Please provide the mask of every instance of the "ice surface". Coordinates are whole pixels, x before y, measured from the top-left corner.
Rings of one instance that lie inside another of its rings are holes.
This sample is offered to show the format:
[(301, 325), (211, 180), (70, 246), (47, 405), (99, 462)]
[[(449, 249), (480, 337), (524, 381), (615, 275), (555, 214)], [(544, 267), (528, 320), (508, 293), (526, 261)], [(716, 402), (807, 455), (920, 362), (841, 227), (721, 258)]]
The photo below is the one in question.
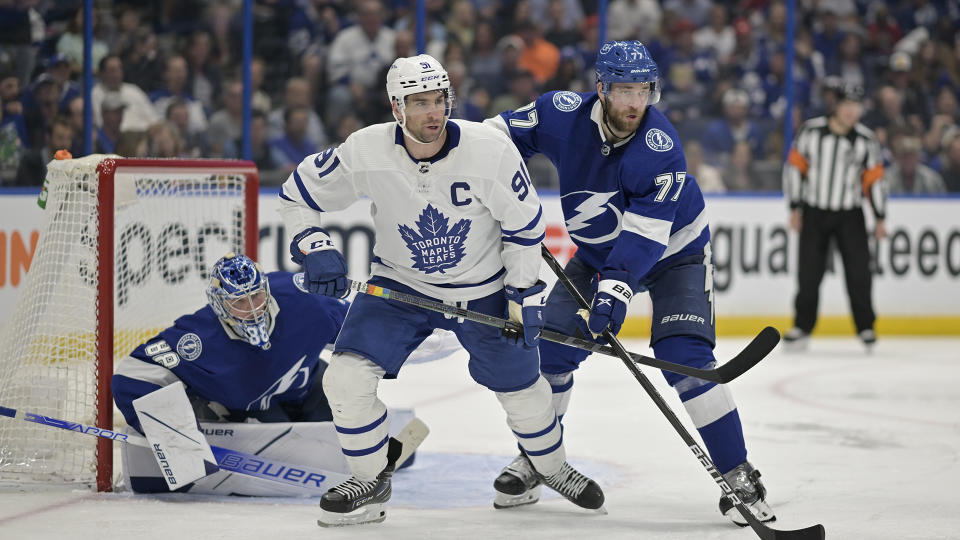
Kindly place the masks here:
[[(0, 540), (129, 539), (136, 540), (354, 538), (545, 538), (755, 539), (755, 534), (727, 523), (717, 510), (718, 488), (618, 359), (594, 356), (578, 371), (570, 410), (564, 421), (568, 457), (575, 466), (597, 479), (606, 492), (608, 516), (591, 514), (552, 494), (531, 507), (494, 511), (492, 481), (516, 450), (494, 395), (471, 382), (464, 353), (444, 361), (407, 366), (397, 381), (386, 381), (381, 385), (383, 399), (391, 406), (412, 406), (432, 430), (413, 468), (397, 473), (385, 523), (341, 529), (319, 529), (315, 501), (290, 499), (238, 499), (191, 496), (137, 496), (127, 493), (100, 494), (60, 489), (0, 488)], [(731, 385), (743, 421), (751, 461), (760, 469), (779, 520), (774, 527), (788, 529), (823, 523), (830, 539), (960, 539), (960, 339), (881, 338), (876, 351), (868, 357), (855, 339), (814, 339), (807, 353), (789, 354), (780, 349)], [(643, 368), (687, 426), (689, 422), (674, 392), (653, 369)], [(717, 352), (721, 359), (732, 356), (747, 340), (723, 338)], [(630, 351), (650, 354), (643, 340), (627, 341)]]

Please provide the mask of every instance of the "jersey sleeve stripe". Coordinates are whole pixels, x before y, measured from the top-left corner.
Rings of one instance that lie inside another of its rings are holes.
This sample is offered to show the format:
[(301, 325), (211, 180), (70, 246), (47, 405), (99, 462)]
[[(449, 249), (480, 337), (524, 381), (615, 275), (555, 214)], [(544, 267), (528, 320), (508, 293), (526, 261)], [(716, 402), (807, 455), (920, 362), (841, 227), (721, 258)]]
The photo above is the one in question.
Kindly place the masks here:
[(289, 197), (281, 190), (279, 194), (279, 196), (280, 198), (290, 202), (295, 202), (294, 200)]
[(708, 225), (708, 219), (706, 213), (706, 209), (703, 209), (694, 220), (682, 228), (678, 230), (669, 237), (669, 243), (667, 248), (661, 258), (661, 260), (681, 251), (681, 250), (701, 236), (704, 230)]
[(541, 242), (545, 238), (545, 234), (540, 234), (537, 238), (528, 238), (513, 236), (504, 236), (502, 241), (516, 244), (524, 246), (529, 246), (537, 244)]
[(672, 223), (671, 221), (664, 220), (642, 216), (633, 213), (625, 212), (623, 219), (623, 230), (642, 236), (665, 246), (668, 245)]
[(523, 231), (532, 229), (537, 226), (539, 222), (542, 215), (542, 206), (540, 206), (537, 214), (527, 225), (522, 228), (514, 230), (501, 229), (503, 234), (506, 236), (511, 236)]
[(317, 178), (322, 178), (326, 176), (336, 169), (340, 162), (339, 157), (336, 157), (333, 162), (325, 171), (319, 172)]
[(310, 195), (297, 169), (294, 169), (293, 174), (294, 180), (300, 194), (304, 202), (312, 209), (319, 212), (322, 212), (322, 210), (313, 199)]

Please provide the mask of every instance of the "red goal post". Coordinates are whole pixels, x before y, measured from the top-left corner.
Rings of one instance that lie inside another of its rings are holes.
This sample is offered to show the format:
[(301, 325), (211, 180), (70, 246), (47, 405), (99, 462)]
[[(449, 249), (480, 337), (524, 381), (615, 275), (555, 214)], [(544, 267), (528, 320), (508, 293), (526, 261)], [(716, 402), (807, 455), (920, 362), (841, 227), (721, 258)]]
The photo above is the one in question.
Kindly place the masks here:
[[(146, 339), (171, 324), (175, 318), (204, 306), (204, 291), (212, 264), (227, 251), (243, 252), (256, 260), (258, 240), (258, 172), (253, 162), (225, 160), (134, 159), (97, 155), (51, 162), (39, 202), (45, 208), (39, 241), (11, 317), (0, 333), (0, 405), (113, 430), (114, 424), (110, 383), (115, 358), (119, 360)], [(108, 439), (86, 437), (25, 422), (0, 419), (0, 483), (76, 483), (94, 485), (99, 492), (112, 489), (112, 444)]]

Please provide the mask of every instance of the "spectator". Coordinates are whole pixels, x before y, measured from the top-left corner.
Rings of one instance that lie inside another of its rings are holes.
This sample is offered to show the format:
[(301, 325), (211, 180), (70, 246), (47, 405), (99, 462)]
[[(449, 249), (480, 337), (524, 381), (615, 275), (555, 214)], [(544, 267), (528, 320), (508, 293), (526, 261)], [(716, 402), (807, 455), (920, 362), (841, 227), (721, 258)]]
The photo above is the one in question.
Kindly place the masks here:
[(703, 193), (722, 193), (727, 191), (722, 178), (720, 170), (704, 161), (704, 154), (702, 145), (697, 140), (691, 140), (684, 144), (684, 149), (687, 165), (687, 171), (696, 178), (697, 183)]
[(728, 22), (728, 12), (725, 5), (716, 2), (710, 7), (709, 24), (694, 31), (693, 36), (693, 43), (698, 51), (710, 51), (713, 57), (722, 65), (728, 64), (734, 61), (733, 55), (736, 45), (736, 39), (734, 29)]
[(116, 153), (116, 148), (122, 129), (126, 106), (125, 101), (118, 92), (106, 92), (103, 97), (100, 105), (102, 122), (100, 127), (95, 131), (94, 153), (111, 154)]
[(189, 107), (187, 103), (181, 99), (178, 98), (173, 100), (167, 108), (166, 119), (168, 123), (177, 130), (178, 135), (183, 141), (183, 156), (193, 158), (208, 157), (210, 153), (209, 150), (207, 131), (191, 132), (189, 128)]
[(188, 132), (192, 134), (207, 130), (207, 119), (202, 104), (191, 96), (188, 90), (188, 68), (186, 60), (181, 56), (172, 56), (166, 60), (163, 78), (164, 84), (161, 88), (152, 92), (149, 96), (158, 115), (165, 118), (167, 108), (174, 99), (181, 99), (187, 106), (189, 117)]
[[(327, 147), (328, 141), (324, 124), (314, 109), (308, 83), (304, 78), (295, 77), (288, 79), (286, 84), (282, 106), (270, 112), (268, 116), (268, 141), (283, 137), (285, 130), (285, 121), (286, 111), (293, 108), (306, 108), (308, 112), (307, 137), (319, 147)], [(296, 160), (299, 163), (302, 156)]]
[(91, 95), (94, 124), (98, 126), (102, 125), (101, 108), (105, 95), (109, 93), (117, 94), (125, 105), (124, 120), (121, 131), (134, 131), (145, 130), (159, 119), (156, 110), (144, 91), (134, 84), (124, 82), (124, 67), (122, 59), (116, 55), (111, 54), (104, 57), (99, 66), (99, 75), (100, 81), (91, 89)]
[[(753, 155), (763, 155), (763, 147), (765, 135), (764, 130), (748, 116), (749, 106), (749, 97), (747, 93), (740, 89), (733, 88), (726, 91), (722, 100), (724, 117), (713, 121), (707, 126), (700, 139), (706, 153), (707, 161), (713, 164), (720, 164), (730, 157), (736, 143), (741, 142), (747, 143)], [(726, 181), (728, 188), (735, 189), (731, 183)]]
[(70, 121), (64, 117), (56, 116), (51, 118), (47, 128), (47, 132), (43, 144), (35, 146), (25, 153), (20, 161), (14, 185), (25, 186), (39, 186), (43, 184), (46, 173), (46, 164), (52, 160), (56, 151), (62, 149), (70, 149), (74, 134)]
[[(68, 25), (67, 30), (61, 35), (56, 44), (57, 53), (64, 55), (72, 72), (79, 74), (82, 70), (84, 55), (84, 32), (83, 27), (84, 11), (82, 8), (76, 10)], [(109, 50), (106, 43), (102, 38), (103, 28), (96, 8), (93, 13), (93, 29), (94, 39), (92, 45), (92, 65), (98, 65), (103, 58), (107, 55)]]
[(271, 151), (274, 167), (288, 174), (308, 155), (318, 152), (320, 148), (308, 135), (307, 131), (309, 114), (309, 110), (302, 106), (295, 106), (284, 110), (284, 121), (285, 131), (283, 136), (272, 141), (271, 146)]
[(960, 130), (955, 130), (947, 135), (944, 146), (943, 166), (942, 175), (947, 190), (952, 193), (956, 193), (960, 192)]
[[(57, 53), (46, 60), (45, 65), (44, 81), (50, 81), (55, 87), (55, 97), (58, 110), (64, 110), (71, 99), (81, 94), (81, 87), (76, 83), (70, 80), (70, 63), (65, 55)], [(24, 107), (29, 110), (37, 106), (33, 88), (28, 88), (24, 98)]]
[(189, 69), (188, 86), (191, 96), (202, 104), (205, 110), (212, 110), (221, 91), (221, 76), (219, 66), (211, 59), (212, 49), (212, 42), (210, 34), (204, 30), (196, 30), (190, 35), (185, 54)]
[(476, 24), (476, 15), (473, 3), (469, 0), (456, 0), (451, 4), (449, 20), (446, 24), (446, 33), (450, 36), (455, 36), (458, 42), (468, 49), (472, 48), (474, 43)]
[(146, 131), (129, 131), (121, 133), (116, 146), (116, 153), (121, 156), (129, 158), (141, 158), (149, 156), (149, 139)]
[[(265, 112), (254, 109), (251, 113), (250, 133), (251, 159), (256, 165), (261, 175), (261, 183), (265, 185), (275, 185), (281, 183), (285, 179), (286, 175), (274, 170), (274, 164), (271, 146), (267, 137), (267, 121)], [(225, 157), (233, 159), (243, 159), (242, 150), (242, 138), (238, 137), (225, 143)]]
[(74, 135), (72, 142), (68, 149), (74, 157), (81, 157), (86, 154), (84, 150), (84, 99), (80, 96), (76, 96), (69, 101), (64, 109), (65, 118), (70, 122), (72, 131)]
[(701, 27), (706, 25), (709, 18), (711, 7), (711, 0), (666, 0), (664, 3), (664, 11), (671, 12), (683, 18), (687, 19), (697, 27)]
[(557, 47), (542, 37), (542, 32), (540, 26), (528, 20), (519, 25), (516, 31), (517, 36), (523, 40), (524, 46), (520, 53), (518, 65), (532, 74), (538, 85), (542, 85), (549, 79), (555, 75), (560, 62), (560, 52)]
[[(16, 177), (21, 158), (25, 150), (23, 141), (15, 119), (8, 120), (5, 115), (5, 107), (0, 106), (0, 186), (12, 184)], [(16, 77), (9, 77), (16, 82)], [(0, 88), (0, 95), (2, 95), (2, 88)]]
[(164, 66), (159, 52), (156, 34), (149, 28), (144, 26), (138, 29), (135, 34), (135, 38), (128, 48), (120, 51), (127, 81), (149, 94), (163, 86), (163, 78)]
[(907, 120), (908, 124), (912, 129), (921, 130), (927, 122), (928, 106), (928, 99), (919, 88), (920, 82), (914, 74), (913, 58), (910, 53), (903, 51), (896, 51), (889, 57), (889, 69), (886, 79), (902, 96), (902, 111)]
[(177, 129), (172, 126), (169, 122), (161, 121), (149, 128), (147, 132), (149, 143), (148, 156), (156, 158), (171, 158), (184, 157), (184, 142)]
[(500, 111), (509, 110), (515, 110), (533, 101), (537, 96), (535, 81), (533, 77), (529, 72), (522, 71), (510, 76), (508, 85), (509, 92), (496, 97), (491, 104), (487, 111), (487, 117), (492, 116), (496, 114)]
[(224, 146), (227, 142), (237, 140), (242, 135), (243, 107), (242, 99), (243, 91), (243, 86), (240, 81), (235, 80), (228, 82), (222, 97), (224, 106), (211, 116), (207, 133), (211, 151), (213, 155), (218, 156), (224, 155)]
[[(547, 22), (545, 26), (546, 30), (544, 36), (546, 40), (559, 48), (575, 45), (581, 40), (577, 22), (582, 19), (582, 10), (577, 2), (570, 3), (566, 0), (549, 0), (547, 7)], [(581, 12), (573, 17), (568, 16), (569, 6), (575, 6), (576, 10)]]
[[(50, 131), (52, 119), (58, 115), (58, 89), (54, 81), (48, 73), (42, 73), (32, 85), (31, 95), (34, 107), (26, 108), (24, 116), (28, 134), (29, 147), (38, 148), (46, 144), (46, 136)], [(69, 148), (69, 145), (63, 147)]]
[(909, 135), (898, 138), (894, 144), (894, 161), (886, 177), (890, 193), (899, 194), (940, 194), (948, 192), (942, 176), (931, 168), (921, 163), (921, 155), (922, 147), (920, 139), (915, 136)]
[(501, 61), (500, 49), (497, 45), (493, 25), (488, 21), (480, 21), (476, 28), (473, 45), (470, 56), (471, 60), (468, 66), (470, 76), (477, 84), (483, 86), (489, 94), (496, 94), (501, 93), (503, 86), (500, 79), (503, 75), (503, 68)]
[(11, 70), (5, 74), (0, 71), (0, 129), (14, 129), (6, 135), (8, 143), (13, 143), (12, 135), (15, 134), (21, 148), (25, 148), (28, 144), (29, 138), (24, 113), (24, 109), (20, 95), (20, 81)]
[(607, 21), (608, 21), (608, 39), (618, 40), (637, 39), (643, 42), (647, 42), (659, 34), (663, 13), (659, 2), (655, 0), (613, 0), (609, 5)]
[(335, 115), (353, 105), (350, 84), (355, 83), (367, 88), (379, 87), (381, 83), (376, 77), (384, 66), (388, 66), (393, 60), (395, 31), (383, 24), (385, 17), (384, 9), (379, 0), (362, 0), (356, 4), (357, 25), (345, 28), (338, 33), (331, 44), (327, 58), (328, 80), (331, 86), (328, 102), (328, 112)]
[[(261, 111), (266, 115), (271, 109), (271, 101), (269, 96), (263, 89), (265, 70), (264, 60), (259, 57), (253, 57), (250, 65), (251, 93), (251, 108)], [(316, 94), (316, 92), (311, 91), (312, 96)]]

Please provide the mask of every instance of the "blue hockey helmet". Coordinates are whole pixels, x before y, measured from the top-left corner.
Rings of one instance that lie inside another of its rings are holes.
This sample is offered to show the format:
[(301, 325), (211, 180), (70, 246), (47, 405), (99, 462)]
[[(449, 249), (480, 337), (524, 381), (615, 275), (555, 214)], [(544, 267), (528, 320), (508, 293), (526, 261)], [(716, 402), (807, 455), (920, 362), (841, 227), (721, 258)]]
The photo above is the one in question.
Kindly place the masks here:
[(269, 306), (271, 297), (268, 279), (257, 263), (244, 255), (230, 252), (218, 260), (213, 267), (210, 284), (206, 291), (208, 302), (219, 318), (252, 345), (265, 349), (269, 348)]
[(662, 84), (659, 77), (659, 70), (648, 49), (638, 40), (631, 41), (610, 41), (603, 44), (598, 53), (595, 66), (597, 78), (605, 95), (609, 93), (610, 83), (650, 83), (650, 105), (657, 103), (660, 98)]

